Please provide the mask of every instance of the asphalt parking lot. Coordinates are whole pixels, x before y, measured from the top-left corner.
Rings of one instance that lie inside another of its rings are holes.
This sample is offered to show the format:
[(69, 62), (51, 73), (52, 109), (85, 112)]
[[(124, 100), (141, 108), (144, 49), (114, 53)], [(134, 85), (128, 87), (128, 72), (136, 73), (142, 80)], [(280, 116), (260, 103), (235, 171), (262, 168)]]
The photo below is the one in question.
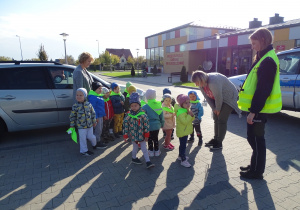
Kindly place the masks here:
[[(154, 157), (150, 160), (157, 166), (149, 170), (145, 165), (130, 165), (131, 155), (131, 144), (125, 142), (120, 139), (110, 142), (107, 149), (95, 151), (95, 155), (90, 157), (82, 157), (79, 153), (79, 146), (72, 141), (66, 131), (68, 127), (61, 127), (13, 133), (6, 135), (0, 144), (0, 209), (223, 209), (300, 209), (300, 112), (285, 111), (270, 116), (266, 128), (267, 156), (266, 169), (263, 180), (241, 180), (239, 176), (239, 166), (248, 164), (252, 152), (246, 140), (246, 117), (239, 118), (234, 113), (230, 117), (228, 123), (228, 130), (224, 143), (222, 151), (211, 152), (205, 147), (199, 147), (196, 143), (188, 144), (187, 151), (192, 168), (183, 168), (177, 160), (179, 142), (177, 136), (172, 142), (176, 147), (174, 151), (166, 151), (162, 149), (161, 157)], [(133, 84), (142, 89), (153, 88), (157, 90), (157, 98), (161, 98), (163, 88), (169, 85), (166, 78), (153, 78), (149, 77), (132, 80)], [(213, 122), (210, 108), (205, 106), (201, 127), (205, 143), (213, 137)], [(184, 92), (189, 92), (186, 88), (169, 86), (174, 96)], [(109, 80), (125, 84), (127, 79), (107, 78)], [(159, 138), (160, 145), (164, 142), (160, 131)], [(138, 156), (143, 162), (142, 151), (138, 151)]]

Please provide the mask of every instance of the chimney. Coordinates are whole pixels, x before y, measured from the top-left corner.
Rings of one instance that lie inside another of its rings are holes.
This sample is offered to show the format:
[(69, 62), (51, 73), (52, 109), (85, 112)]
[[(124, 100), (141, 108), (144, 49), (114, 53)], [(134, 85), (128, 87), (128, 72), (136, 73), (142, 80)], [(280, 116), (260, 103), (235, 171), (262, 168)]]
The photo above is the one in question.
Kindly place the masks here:
[(258, 28), (262, 26), (262, 21), (258, 21), (258, 18), (254, 18), (253, 21), (249, 21), (249, 29), (254, 28)]
[(269, 21), (269, 25), (281, 23), (285, 22), (284, 21), (284, 17), (280, 17), (278, 13), (277, 14), (276, 12), (274, 17), (270, 17)]

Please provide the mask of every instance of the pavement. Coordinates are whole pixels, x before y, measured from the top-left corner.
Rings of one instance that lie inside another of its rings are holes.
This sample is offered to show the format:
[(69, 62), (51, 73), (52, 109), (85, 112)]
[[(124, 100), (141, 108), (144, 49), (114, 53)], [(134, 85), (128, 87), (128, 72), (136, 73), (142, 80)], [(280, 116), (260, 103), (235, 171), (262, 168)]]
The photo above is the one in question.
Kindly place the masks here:
[[(161, 147), (162, 154), (158, 157), (154, 157), (150, 160), (155, 164), (155, 168), (147, 169), (141, 150), (137, 155), (144, 163), (141, 165), (130, 164), (132, 147), (130, 143), (126, 143), (120, 139), (110, 142), (105, 150), (95, 150), (95, 155), (88, 157), (80, 156), (78, 147), (65, 132), (68, 128), (64, 127), (19, 132), (8, 134), (0, 144), (0, 209), (97, 209), (139, 209), (143, 210), (152, 209), (156, 210), (177, 209), (300, 209), (300, 140), (299, 136), (300, 114), (283, 112), (269, 117), (266, 129), (267, 153), (267, 162), (263, 180), (242, 180), (239, 175), (239, 167), (248, 165), (252, 151), (246, 140), (246, 117), (240, 118), (233, 113), (230, 117), (228, 123), (228, 130), (223, 146), (223, 150), (212, 152), (207, 148), (198, 146), (196, 142), (192, 144), (188, 144), (186, 152), (193, 167), (184, 169), (177, 160), (179, 143), (177, 136), (172, 142), (175, 146), (175, 151), (166, 151)], [(134, 83), (145, 84), (155, 87), (171, 86), (167, 79), (168, 74), (162, 74), (158, 77), (136, 78), (129, 79)], [(209, 107), (205, 106), (201, 127), (204, 137), (204, 142), (209, 141), (213, 135), (213, 123)], [(159, 144), (163, 143), (162, 132), (159, 132)], [(177, 88), (177, 93), (185, 89)], [(119, 79), (124, 83), (127, 79)]]

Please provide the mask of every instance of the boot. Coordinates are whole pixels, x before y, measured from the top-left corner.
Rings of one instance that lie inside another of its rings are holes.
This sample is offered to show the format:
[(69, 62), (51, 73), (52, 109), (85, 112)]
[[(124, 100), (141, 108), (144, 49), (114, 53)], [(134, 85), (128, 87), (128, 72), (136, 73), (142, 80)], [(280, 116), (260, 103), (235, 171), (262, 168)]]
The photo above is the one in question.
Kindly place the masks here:
[(193, 143), (194, 141), (194, 136), (191, 135), (188, 141), (188, 143)]
[(198, 145), (198, 146), (202, 146), (203, 142), (202, 136), (197, 137), (199, 138)]

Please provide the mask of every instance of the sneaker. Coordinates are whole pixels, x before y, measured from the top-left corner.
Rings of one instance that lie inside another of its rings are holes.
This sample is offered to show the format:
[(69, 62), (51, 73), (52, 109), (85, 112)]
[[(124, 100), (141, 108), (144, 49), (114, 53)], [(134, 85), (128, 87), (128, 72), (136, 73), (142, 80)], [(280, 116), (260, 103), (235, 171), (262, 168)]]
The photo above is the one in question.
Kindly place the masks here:
[(148, 150), (149, 157), (153, 157), (154, 155), (154, 151)]
[(109, 137), (110, 141), (114, 141), (115, 139), (114, 134), (110, 134)]
[(250, 179), (263, 179), (263, 175), (262, 174), (258, 174), (253, 172), (249, 170), (249, 171), (244, 172), (240, 172), (240, 176), (243, 178)]
[(83, 156), (90, 156), (94, 154), (93, 152), (89, 151), (85, 152), (80, 154)]
[[(179, 155), (177, 159), (177, 160), (181, 161), (181, 157)], [(186, 156), (186, 160), (190, 159), (188, 158), (190, 157)]]
[(172, 144), (170, 143), (169, 142), (169, 146), (173, 147), (174, 150), (175, 146)]
[(107, 145), (101, 142), (97, 142), (97, 143), (94, 147), (93, 145), (93, 149), (103, 149), (107, 148)]
[(190, 143), (193, 143), (194, 142), (194, 138), (193, 137), (189, 137), (191, 138), (186, 142)]
[(131, 163), (137, 164), (140, 165), (143, 163), (137, 158), (133, 159), (133, 157)]
[(162, 151), (158, 150), (154, 152), (154, 156), (156, 157), (160, 156), (161, 152)]
[(163, 146), (165, 150), (173, 150), (174, 148), (170, 145), (165, 145)]
[(154, 164), (149, 161), (147, 162), (146, 163), (147, 168), (151, 168), (155, 166)]
[(217, 150), (222, 149), (222, 144), (215, 144), (209, 148), (212, 150)]
[(191, 165), (187, 160), (187, 158), (185, 161), (181, 161), (181, 165), (188, 168), (192, 166)]
[(202, 138), (199, 138), (198, 145), (198, 146), (202, 146), (203, 142)]
[(245, 167), (241, 166), (240, 169), (242, 171), (246, 171), (250, 170), (250, 165), (249, 165)]
[(174, 138), (174, 136), (171, 136), (171, 140), (175, 139)]
[(209, 142), (205, 143), (205, 146), (208, 147), (213, 146), (216, 142), (218, 140), (214, 139), (211, 139)]

